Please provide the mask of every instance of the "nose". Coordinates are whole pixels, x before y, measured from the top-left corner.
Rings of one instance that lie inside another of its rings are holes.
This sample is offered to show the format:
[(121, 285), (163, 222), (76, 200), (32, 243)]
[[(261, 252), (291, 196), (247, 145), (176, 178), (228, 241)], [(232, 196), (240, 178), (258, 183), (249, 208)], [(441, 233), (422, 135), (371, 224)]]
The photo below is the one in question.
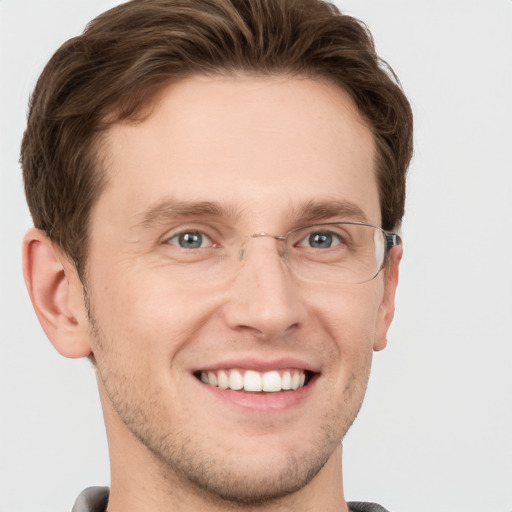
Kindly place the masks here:
[(232, 329), (252, 331), (266, 338), (271, 338), (285, 334), (298, 327), (302, 324), (305, 318), (306, 310), (298, 285), (281, 255), (280, 241), (272, 237), (262, 237), (258, 236), (249, 238), (243, 249), (243, 256), (238, 273), (229, 290), (229, 298), (225, 305), (224, 313), (226, 322)]

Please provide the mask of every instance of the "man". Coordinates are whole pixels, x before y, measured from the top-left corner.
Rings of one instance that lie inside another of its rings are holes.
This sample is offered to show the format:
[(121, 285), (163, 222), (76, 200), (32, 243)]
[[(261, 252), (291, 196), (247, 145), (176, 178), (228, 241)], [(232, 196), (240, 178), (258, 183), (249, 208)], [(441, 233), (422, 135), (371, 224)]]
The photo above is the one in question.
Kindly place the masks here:
[(108, 11), (93, 21), (82, 35), (65, 43), (50, 60), (39, 80), (32, 99), (21, 155), (27, 198), (35, 224), (24, 240), (24, 273), (32, 302), (45, 333), (59, 352), (68, 357), (89, 357), (95, 366), (111, 458), (111, 487), (87, 489), (79, 498), (73, 511), (207, 510), (382, 511), (378, 505), (345, 502), (342, 483), (341, 442), (362, 404), (374, 350), (384, 349), (392, 317), (402, 248), (395, 233), (403, 215), (406, 173), (412, 150), (412, 121), (409, 105), (390, 70), (378, 60), (369, 34), (359, 22), (316, 0), (134, 0)]

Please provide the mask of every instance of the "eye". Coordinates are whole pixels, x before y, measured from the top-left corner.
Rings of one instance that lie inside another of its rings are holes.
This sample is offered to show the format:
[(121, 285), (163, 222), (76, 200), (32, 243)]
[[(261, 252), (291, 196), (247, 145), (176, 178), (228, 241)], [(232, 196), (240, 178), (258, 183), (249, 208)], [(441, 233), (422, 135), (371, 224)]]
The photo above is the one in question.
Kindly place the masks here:
[(181, 248), (188, 249), (196, 249), (211, 246), (212, 242), (210, 238), (205, 234), (199, 231), (183, 231), (172, 236), (165, 242), (168, 244), (177, 246)]
[(339, 235), (330, 231), (316, 231), (308, 234), (298, 245), (304, 247), (310, 247), (316, 249), (328, 249), (334, 246), (336, 246), (342, 243), (342, 241)]

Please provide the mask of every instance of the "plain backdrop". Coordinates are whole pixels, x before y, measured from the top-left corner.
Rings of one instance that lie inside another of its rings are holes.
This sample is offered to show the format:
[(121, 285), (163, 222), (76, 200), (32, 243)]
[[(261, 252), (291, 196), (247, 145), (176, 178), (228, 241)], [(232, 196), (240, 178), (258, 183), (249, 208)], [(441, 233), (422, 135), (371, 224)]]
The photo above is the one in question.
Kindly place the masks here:
[[(339, 0), (340, 8), (366, 22), (373, 32), (379, 53), (393, 65), (413, 105), (416, 125), (416, 150), (410, 173), (406, 218), (403, 227), (405, 246), (395, 321), (390, 333), (388, 349), (376, 355), (367, 397), (358, 419), (344, 442), (346, 498), (380, 502), (394, 512), (451, 512), (512, 511), (512, 198), (512, 0), (429, 0)], [(81, 32), (88, 20), (118, 2), (103, 0), (0, 0), (0, 350), (0, 512), (68, 512), (82, 487), (109, 483), (107, 447), (93, 372), (88, 361), (62, 359), (46, 339), (34, 315), (21, 277), (20, 240), (31, 222), (24, 200), (18, 157), (28, 97), (44, 64), (63, 41)]]

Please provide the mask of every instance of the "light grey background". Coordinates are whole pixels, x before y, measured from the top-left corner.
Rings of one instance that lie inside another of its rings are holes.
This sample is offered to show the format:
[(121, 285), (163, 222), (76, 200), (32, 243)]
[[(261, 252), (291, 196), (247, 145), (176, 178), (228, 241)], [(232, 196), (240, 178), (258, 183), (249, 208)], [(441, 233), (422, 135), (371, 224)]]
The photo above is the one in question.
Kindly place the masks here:
[[(409, 0), (340, 0), (340, 7), (370, 24), (380, 54), (392, 64), (412, 102), (416, 118), (416, 154), (410, 173), (407, 214), (403, 229), (405, 247), (396, 317), (387, 350), (377, 354), (365, 406), (345, 442), (345, 484), (347, 498), (380, 501), (394, 512), (451, 512), (512, 511), (512, 227), (512, 0), (413, 1)], [(0, 512), (69, 511), (78, 492), (85, 486), (109, 483), (107, 448), (93, 373), (87, 360), (67, 360), (58, 355), (45, 338), (32, 311), (21, 277), (20, 242), (30, 220), (24, 201), (18, 162), (19, 145), (24, 127), (27, 99), (44, 64), (61, 42), (81, 31), (89, 19), (118, 2), (103, 0), (0, 0), (0, 319), (2, 330), (0, 345)]]

